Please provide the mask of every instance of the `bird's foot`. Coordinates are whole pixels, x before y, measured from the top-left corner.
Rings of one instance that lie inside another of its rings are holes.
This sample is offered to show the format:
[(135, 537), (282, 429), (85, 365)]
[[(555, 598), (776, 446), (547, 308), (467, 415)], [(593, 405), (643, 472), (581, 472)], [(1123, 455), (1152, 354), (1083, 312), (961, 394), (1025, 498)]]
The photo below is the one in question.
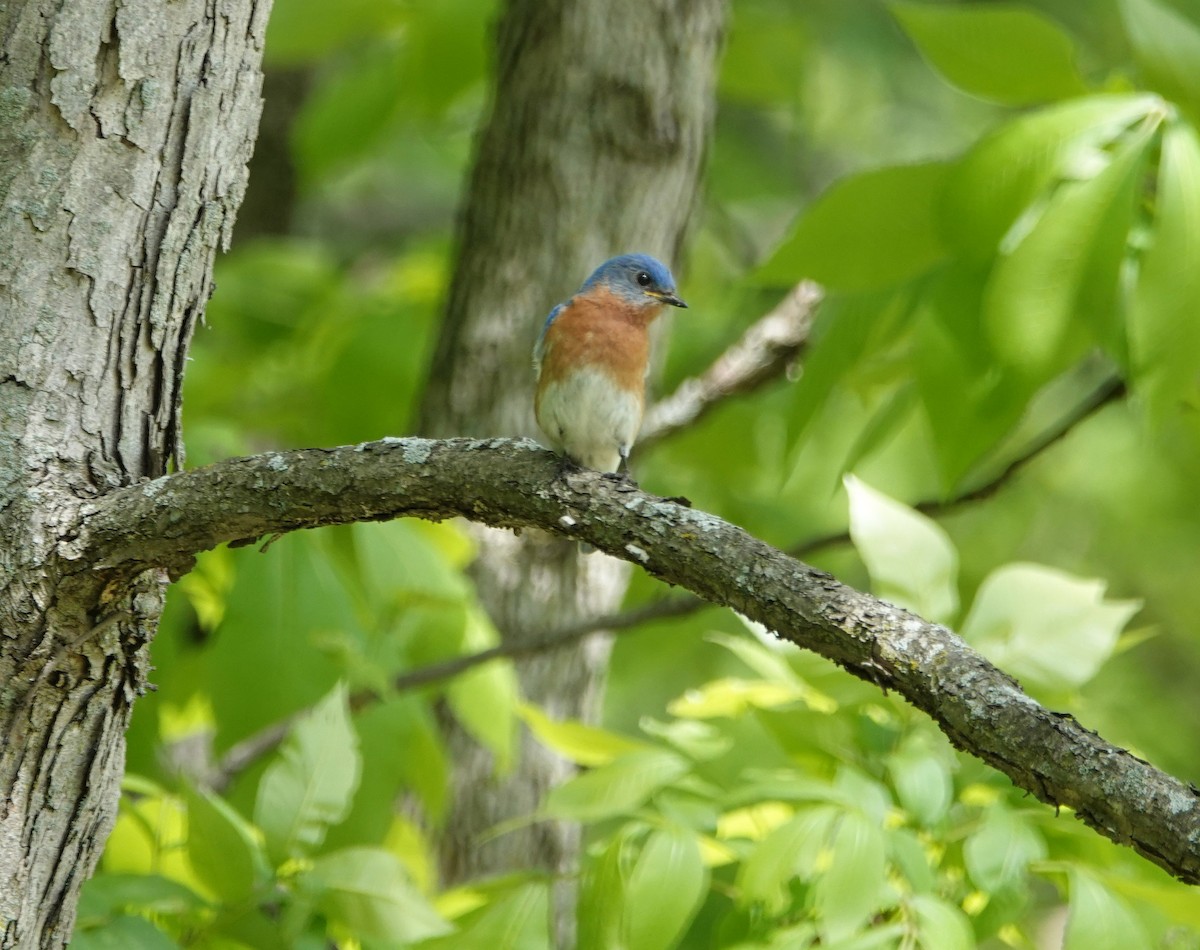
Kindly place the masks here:
[(627, 469), (623, 469), (616, 472), (605, 472), (601, 474), (601, 477), (613, 483), (618, 488), (624, 490), (638, 490), (640, 486), (635, 481)]
[(684, 507), (690, 508), (694, 507), (692, 501), (688, 498), (684, 496), (671, 496), (663, 499), (665, 501), (677, 504)]

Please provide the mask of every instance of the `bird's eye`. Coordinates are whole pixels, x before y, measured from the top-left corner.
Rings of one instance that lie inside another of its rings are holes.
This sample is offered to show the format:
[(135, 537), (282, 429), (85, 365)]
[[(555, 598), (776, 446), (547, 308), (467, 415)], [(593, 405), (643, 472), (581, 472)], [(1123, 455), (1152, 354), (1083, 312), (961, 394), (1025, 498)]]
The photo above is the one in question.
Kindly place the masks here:
[(637, 272), (636, 279), (637, 283), (642, 287), (648, 287), (651, 283), (651, 278), (649, 274), (644, 271)]

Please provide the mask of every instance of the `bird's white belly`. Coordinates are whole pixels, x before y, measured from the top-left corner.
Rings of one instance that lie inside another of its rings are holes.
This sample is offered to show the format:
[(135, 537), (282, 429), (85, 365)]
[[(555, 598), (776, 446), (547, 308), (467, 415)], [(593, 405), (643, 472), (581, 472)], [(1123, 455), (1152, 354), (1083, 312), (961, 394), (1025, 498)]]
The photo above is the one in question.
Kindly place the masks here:
[(538, 403), (537, 417), (539, 425), (555, 446), (581, 465), (601, 472), (615, 472), (619, 467), (621, 458), (632, 446), (641, 423), (642, 399), (616, 386), (608, 375), (600, 371), (584, 368), (546, 386)]

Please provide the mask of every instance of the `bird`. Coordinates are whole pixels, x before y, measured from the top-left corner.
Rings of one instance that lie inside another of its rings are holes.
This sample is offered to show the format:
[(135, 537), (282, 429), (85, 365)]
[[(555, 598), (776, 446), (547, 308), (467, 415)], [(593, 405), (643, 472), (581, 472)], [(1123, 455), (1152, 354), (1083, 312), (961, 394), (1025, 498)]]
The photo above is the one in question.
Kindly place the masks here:
[(568, 463), (629, 479), (628, 459), (642, 422), (650, 347), (648, 327), (667, 305), (685, 309), (687, 305), (679, 296), (669, 267), (648, 254), (632, 253), (616, 256), (599, 265), (572, 297), (552, 308), (536, 342), (533, 357), (536, 379), (534, 403), (536, 421), (554, 448)]

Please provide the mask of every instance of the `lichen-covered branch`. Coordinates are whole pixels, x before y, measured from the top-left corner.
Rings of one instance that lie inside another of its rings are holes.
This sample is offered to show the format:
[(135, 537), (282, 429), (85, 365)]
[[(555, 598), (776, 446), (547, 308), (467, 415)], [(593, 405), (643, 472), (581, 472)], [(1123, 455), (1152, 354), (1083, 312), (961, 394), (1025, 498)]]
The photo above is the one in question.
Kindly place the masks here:
[(1183, 881), (1200, 884), (1200, 793), (1081, 726), (1073, 717), (1046, 710), (951, 631), (852, 589), (719, 519), (584, 471), (559, 478), (557, 458), (525, 440), (399, 439), (323, 450), (313, 449), (236, 459), (118, 490), (89, 506), (68, 556), (116, 573), (136, 572), (155, 565), (183, 571), (195, 553), (220, 543), (320, 525), (408, 516), (436, 519), (459, 516), (498, 527), (537, 529), (587, 541), (709, 601), (731, 607), (797, 645), (815, 651), (881, 688), (896, 691), (931, 716), (956, 746), (986, 761), (1043, 801), (1072, 808), (1082, 820), (1112, 840), (1130, 846)]

